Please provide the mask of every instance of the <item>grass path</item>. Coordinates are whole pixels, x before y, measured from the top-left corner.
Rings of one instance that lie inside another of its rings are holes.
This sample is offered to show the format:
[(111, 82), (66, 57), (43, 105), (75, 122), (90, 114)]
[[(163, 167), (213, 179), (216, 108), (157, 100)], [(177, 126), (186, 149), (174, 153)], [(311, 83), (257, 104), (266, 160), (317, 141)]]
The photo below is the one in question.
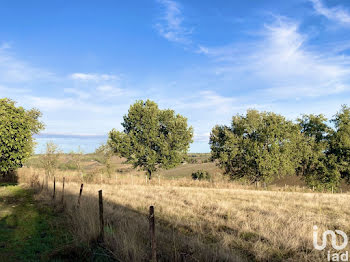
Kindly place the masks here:
[(15, 261), (43, 261), (47, 260), (54, 261), (64, 261), (64, 259), (58, 259), (48, 258), (50, 254), (54, 252), (61, 246), (69, 244), (72, 239), (63, 226), (64, 220), (60, 217), (55, 215), (52, 209), (46, 206), (38, 205), (33, 199), (34, 192), (17, 185), (10, 185), (0, 184), (0, 262)]

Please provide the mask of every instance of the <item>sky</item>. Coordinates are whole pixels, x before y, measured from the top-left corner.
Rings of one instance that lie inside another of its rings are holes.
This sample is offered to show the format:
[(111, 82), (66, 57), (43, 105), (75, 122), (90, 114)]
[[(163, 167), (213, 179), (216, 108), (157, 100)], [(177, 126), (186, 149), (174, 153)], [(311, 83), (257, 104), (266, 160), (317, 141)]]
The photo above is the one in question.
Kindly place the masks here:
[(134, 101), (150, 99), (158, 103), (161, 109), (170, 108), (188, 118), (188, 122), (194, 129), (194, 140), (189, 152), (210, 152), (208, 142), (211, 129), (218, 124), (230, 125), (233, 115), (245, 113), (249, 108), (280, 113), (292, 120), (304, 113), (324, 114), (330, 118), (339, 110), (342, 104), (350, 104), (350, 1), (328, 0), (304, 0), (282, 1), (258, 0), (242, 1), (207, 0), (195, 1), (153, 0), (127, 1), (90, 0), (77, 1), (38, 0), (32, 1), (2, 0), (0, 10), (0, 97), (8, 97), (27, 109), (38, 108), (43, 114), (42, 120), (47, 128), (37, 138), (37, 153), (43, 152), (46, 141), (54, 141), (65, 153), (80, 148), (87, 154), (106, 141), (108, 132), (113, 128), (122, 131), (121, 121)]

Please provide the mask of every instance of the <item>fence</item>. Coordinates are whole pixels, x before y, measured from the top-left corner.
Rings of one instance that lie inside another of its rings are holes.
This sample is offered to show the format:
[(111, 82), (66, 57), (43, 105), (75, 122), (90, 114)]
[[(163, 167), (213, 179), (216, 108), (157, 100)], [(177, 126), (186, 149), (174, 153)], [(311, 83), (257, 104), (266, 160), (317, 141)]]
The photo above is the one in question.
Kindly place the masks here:
[[(149, 250), (150, 248), (149, 257), (150, 261), (155, 262), (157, 261), (156, 235), (154, 206), (149, 206), (149, 235), (150, 245)], [(105, 223), (103, 208), (103, 191), (99, 189), (98, 194), (98, 202), (99, 224), (99, 228), (100, 230), (98, 238), (98, 242), (102, 244), (104, 243)], [(84, 184), (81, 184), (78, 196), (77, 204), (77, 208), (80, 208), (82, 196)], [(56, 178), (54, 176), (53, 184), (52, 202), (55, 204), (56, 197)], [(65, 177), (63, 177), (62, 182), (62, 189), (61, 202), (64, 208), (64, 199)], [(40, 189), (43, 189), (42, 185)]]

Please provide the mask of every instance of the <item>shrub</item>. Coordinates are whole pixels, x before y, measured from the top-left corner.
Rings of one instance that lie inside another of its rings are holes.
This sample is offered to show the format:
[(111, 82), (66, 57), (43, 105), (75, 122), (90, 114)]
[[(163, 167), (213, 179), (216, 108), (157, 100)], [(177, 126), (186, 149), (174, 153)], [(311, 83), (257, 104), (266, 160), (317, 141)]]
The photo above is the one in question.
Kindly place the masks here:
[(188, 162), (191, 164), (195, 164), (198, 163), (198, 160), (194, 158), (189, 158)]
[(195, 180), (210, 180), (211, 178), (211, 176), (209, 172), (207, 171), (199, 170), (197, 171), (192, 173), (192, 179)]

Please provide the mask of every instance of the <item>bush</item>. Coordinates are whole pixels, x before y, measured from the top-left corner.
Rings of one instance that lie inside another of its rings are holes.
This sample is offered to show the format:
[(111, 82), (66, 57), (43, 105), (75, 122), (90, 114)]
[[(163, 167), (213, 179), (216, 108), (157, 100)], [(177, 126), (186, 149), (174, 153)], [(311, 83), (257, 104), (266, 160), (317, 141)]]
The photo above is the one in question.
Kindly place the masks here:
[(59, 165), (59, 169), (65, 171), (67, 170), (74, 171), (78, 170), (78, 166), (77, 165), (73, 160), (70, 160), (64, 163), (60, 163)]
[(211, 178), (211, 176), (209, 172), (207, 171), (198, 170), (198, 171), (192, 173), (192, 179), (195, 180), (210, 180)]
[(195, 164), (198, 163), (198, 160), (194, 158), (189, 158), (188, 162), (191, 164)]

